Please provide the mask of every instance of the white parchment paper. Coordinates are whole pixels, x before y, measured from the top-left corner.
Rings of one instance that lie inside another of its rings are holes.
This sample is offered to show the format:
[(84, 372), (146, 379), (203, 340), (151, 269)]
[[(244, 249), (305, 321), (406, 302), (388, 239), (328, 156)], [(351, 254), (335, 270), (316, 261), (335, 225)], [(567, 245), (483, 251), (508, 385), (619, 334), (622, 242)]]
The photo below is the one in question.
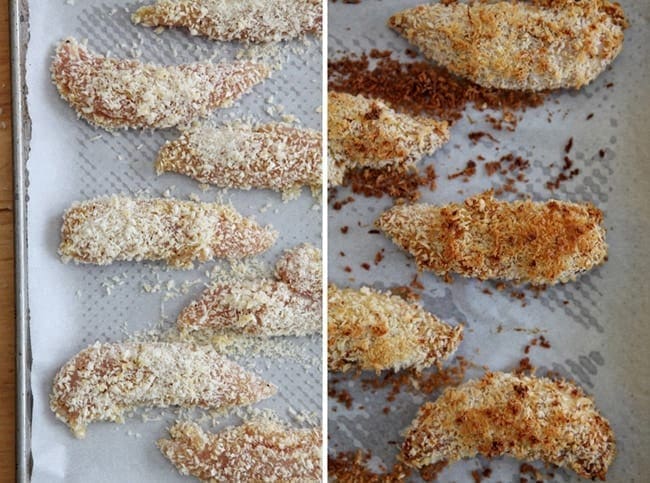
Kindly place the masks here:
[[(514, 369), (537, 330), (551, 342), (551, 349), (533, 347), (528, 355), (540, 374), (552, 369), (574, 380), (595, 398), (597, 406), (610, 421), (617, 437), (618, 454), (609, 472), (608, 482), (646, 481), (650, 472), (650, 436), (648, 426), (650, 406), (648, 347), (650, 340), (650, 299), (648, 277), (650, 266), (647, 249), (650, 238), (650, 164), (648, 61), (650, 2), (621, 0), (632, 26), (626, 31), (625, 48), (611, 68), (581, 92), (561, 92), (539, 108), (526, 111), (515, 132), (494, 132), (484, 121), (484, 113), (471, 111), (452, 128), (452, 140), (433, 156), (425, 159), (419, 167), (433, 164), (439, 177), (436, 191), (423, 190), (422, 201), (440, 204), (464, 199), (503, 182), (503, 177), (486, 175), (481, 161), (477, 162), (478, 173), (465, 184), (462, 179), (448, 180), (447, 176), (464, 168), (467, 161), (481, 155), (489, 162), (511, 152), (531, 161), (527, 183), (516, 183), (520, 190), (537, 200), (556, 199), (593, 202), (604, 211), (609, 249), (609, 262), (570, 284), (553, 287), (535, 297), (527, 290), (525, 303), (511, 296), (512, 288), (499, 293), (493, 284), (457, 278), (449, 285), (431, 273), (420, 275), (423, 306), (452, 324), (464, 323), (467, 331), (457, 355), (496, 371)], [(416, 272), (412, 259), (381, 234), (369, 234), (378, 215), (393, 205), (391, 199), (354, 196), (355, 200), (338, 211), (329, 209), (329, 279), (342, 286), (370, 285), (382, 289), (409, 284)], [(386, 400), (388, 389), (373, 392), (361, 390), (359, 380), (349, 376), (335, 386), (349, 390), (354, 400), (351, 410), (329, 398), (329, 452), (371, 450), (373, 469), (392, 466), (403, 438), (400, 433), (410, 424), (422, 402), (433, 397), (402, 391), (392, 403)], [(390, 14), (424, 2), (417, 0), (364, 0), (359, 4), (329, 3), (329, 57), (339, 58), (342, 53), (389, 49), (400, 54), (403, 61), (412, 60), (403, 53), (409, 44), (385, 25)], [(472, 482), (470, 471), (490, 465), (494, 473), (488, 481), (519, 481), (519, 463), (508, 457), (489, 462), (478, 458), (456, 464), (440, 473), (439, 482)], [(581, 173), (551, 193), (544, 184), (555, 177), (565, 155), (564, 146), (572, 136), (574, 140), (570, 156)], [(499, 140), (497, 144), (484, 139), (474, 146), (466, 136), (471, 131), (489, 131)], [(569, 471), (553, 471), (556, 481), (580, 480)], [(377, 266), (373, 263), (375, 253), (384, 248), (385, 259)], [(352, 193), (340, 188), (336, 199), (343, 199)], [(364, 261), (372, 265), (369, 271), (360, 266)], [(388, 405), (392, 410), (386, 415), (381, 410)], [(347, 234), (341, 233), (341, 226), (349, 226)], [(344, 266), (352, 267), (352, 273), (345, 273)], [(482, 293), (487, 287), (493, 295)]]
[[(27, 164), (29, 175), (28, 233), (29, 239), (29, 306), (31, 319), (33, 416), (32, 429), (33, 482), (100, 482), (185, 481), (154, 446), (156, 439), (167, 436), (167, 428), (176, 415), (168, 410), (156, 421), (145, 422), (138, 414), (123, 425), (104, 423), (90, 425), (86, 440), (76, 440), (64, 424), (58, 421), (48, 407), (52, 378), (63, 363), (94, 341), (120, 341), (136, 331), (151, 328), (163, 321), (163, 327), (171, 326), (181, 308), (203, 291), (203, 284), (191, 285), (188, 291), (165, 301), (169, 281), (182, 288), (182, 282), (209, 281), (205, 274), (215, 263), (205, 264), (190, 272), (167, 271), (159, 264), (119, 263), (106, 267), (63, 265), (57, 255), (62, 212), (74, 201), (113, 193), (163, 195), (168, 189), (172, 196), (186, 199), (192, 193), (202, 200), (231, 202), (243, 215), (253, 216), (262, 224), (272, 224), (281, 234), (278, 242), (262, 259), (272, 265), (283, 250), (305, 241), (321, 246), (321, 209), (305, 188), (300, 199), (284, 204), (279, 193), (268, 191), (200, 191), (195, 180), (172, 174), (156, 176), (152, 165), (162, 142), (179, 134), (174, 129), (161, 132), (121, 132), (115, 135), (89, 126), (61, 99), (50, 80), (49, 65), (56, 43), (68, 36), (87, 39), (91, 49), (121, 57), (139, 56), (145, 61), (168, 64), (208, 59), (232, 61), (243, 46), (209, 41), (178, 31), (156, 32), (130, 23), (130, 13), (141, 4), (122, 1), (29, 1), (30, 35), (27, 56), (28, 109), (32, 125), (31, 151)], [(306, 43), (301, 40), (280, 45), (284, 67), (231, 108), (214, 112), (216, 122), (251, 117), (262, 122), (279, 121), (282, 113), (300, 118), (304, 126), (321, 129), (321, 39), (312, 38)], [(278, 395), (256, 406), (272, 409), (289, 422), (295, 412), (314, 413), (319, 420), (321, 408), (321, 337), (293, 339), (298, 356), (287, 358), (238, 358), (238, 362), (253, 369), (279, 387)], [(154, 285), (162, 281), (162, 290), (145, 294), (143, 284)], [(241, 421), (235, 417), (222, 417), (218, 427)]]

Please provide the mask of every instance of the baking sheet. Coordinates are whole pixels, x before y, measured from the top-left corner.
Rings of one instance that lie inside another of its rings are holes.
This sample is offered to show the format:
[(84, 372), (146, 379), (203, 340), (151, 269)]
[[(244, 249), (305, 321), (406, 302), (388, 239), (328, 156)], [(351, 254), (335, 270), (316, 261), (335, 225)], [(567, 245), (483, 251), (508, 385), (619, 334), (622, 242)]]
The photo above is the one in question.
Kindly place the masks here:
[[(167, 270), (160, 264), (119, 263), (106, 267), (63, 265), (57, 255), (61, 214), (73, 201), (116, 193), (231, 202), (239, 212), (276, 228), (281, 234), (274, 248), (259, 258), (271, 266), (283, 250), (305, 241), (321, 246), (321, 205), (305, 188), (299, 199), (285, 204), (278, 192), (199, 189), (197, 182), (176, 174), (154, 175), (153, 161), (160, 145), (177, 134), (177, 130), (112, 133), (90, 127), (60, 98), (49, 78), (49, 64), (56, 44), (68, 35), (87, 40), (92, 49), (118, 57), (139, 57), (144, 61), (169, 64), (201, 60), (233, 60), (244, 52), (262, 55), (272, 63), (282, 62), (284, 67), (229, 109), (216, 111), (213, 118), (218, 122), (246, 117), (264, 122), (282, 120), (283, 115), (295, 116), (306, 127), (321, 129), (321, 46), (318, 37), (281, 44), (279, 51), (264, 49), (250, 50), (239, 44), (216, 43), (173, 30), (158, 32), (131, 24), (130, 13), (142, 3), (121, 0), (73, 2), (58, 0), (54, 2), (29, 1), (21, 14), (29, 14), (29, 42), (25, 59), (28, 115), (23, 118), (24, 131), (32, 129), (26, 168), (27, 203), (29, 327), (31, 331), (31, 390), (33, 398), (30, 447), (33, 464), (29, 476), (33, 482), (118, 481), (185, 481), (154, 445), (178, 414), (172, 411), (148, 412), (148, 422), (138, 413), (124, 424), (98, 423), (90, 426), (85, 440), (76, 440), (65, 425), (57, 420), (47, 405), (52, 379), (59, 367), (80, 350), (97, 341), (121, 341), (138, 331), (171, 327), (179, 310), (203, 290), (203, 284), (211, 280), (207, 273), (222, 263), (206, 263), (188, 272)], [(275, 355), (270, 347), (257, 356), (242, 356), (235, 359), (278, 386), (278, 395), (255, 406), (274, 409), (282, 419), (297, 424), (303, 418), (318, 425), (321, 413), (321, 338), (316, 336), (278, 341), (288, 356)], [(235, 416), (223, 417), (214, 425), (205, 425), (210, 431), (241, 420)]]
[[(433, 193), (422, 188), (422, 201), (434, 203), (457, 202), (503, 182), (503, 178), (487, 177), (480, 161), (477, 174), (464, 183), (461, 178), (448, 181), (447, 176), (464, 168), (468, 160), (483, 155), (488, 162), (511, 152), (531, 161), (527, 183), (517, 183), (521, 191), (539, 201), (554, 197), (564, 200), (593, 202), (604, 211), (609, 249), (609, 262), (572, 283), (549, 288), (536, 298), (526, 290), (525, 306), (510, 294), (517, 289), (496, 290), (496, 284), (456, 278), (451, 285), (430, 273), (420, 275), (423, 306), (452, 324), (464, 323), (467, 331), (457, 354), (494, 370), (510, 370), (516, 367), (537, 330), (549, 340), (551, 349), (533, 347), (528, 355), (541, 375), (552, 369), (575, 381), (594, 397), (598, 408), (610, 420), (617, 438), (618, 454), (607, 476), (614, 482), (647, 481), (650, 465), (647, 455), (650, 450), (649, 418), (650, 396), (647, 348), (650, 341), (650, 300), (647, 281), (650, 203), (650, 140), (647, 134), (650, 119), (648, 49), (650, 42), (650, 2), (621, 1), (631, 23), (623, 51), (612, 67), (581, 92), (561, 92), (539, 108), (526, 111), (515, 132), (495, 132), (483, 121), (485, 113), (470, 111), (452, 129), (452, 141), (418, 166), (434, 164), (439, 184)], [(369, 285), (382, 289), (409, 284), (416, 272), (412, 259), (381, 235), (367, 233), (380, 213), (392, 206), (392, 201), (354, 195), (355, 201), (338, 210), (328, 210), (329, 280), (343, 286)], [(360, 449), (372, 451), (370, 466), (375, 470), (394, 465), (402, 430), (410, 424), (423, 401), (437, 397), (402, 391), (392, 403), (386, 400), (389, 388), (375, 392), (361, 390), (359, 380), (351, 375), (335, 385), (349, 391), (354, 399), (350, 410), (331, 397), (328, 402), (329, 454)], [(329, 3), (328, 58), (338, 58), (341, 53), (388, 49), (399, 53), (402, 61), (412, 60), (403, 53), (409, 44), (384, 25), (392, 13), (423, 3), (419, 0), (393, 0), (378, 2), (365, 0), (359, 4)], [(519, 481), (519, 462), (507, 457), (488, 462), (479, 458), (455, 464), (441, 472), (438, 482), (472, 481), (470, 471), (488, 466), (494, 471), (488, 481)], [(544, 185), (555, 176), (564, 156), (564, 146), (572, 136), (574, 140), (571, 155), (581, 173), (552, 193)], [(490, 131), (500, 143), (483, 140), (474, 146), (466, 136), (471, 131)], [(573, 472), (553, 471), (556, 481), (579, 481)], [(375, 253), (384, 248), (385, 259), (377, 266), (373, 263)], [(343, 199), (352, 193), (340, 188), (335, 199)], [(370, 271), (359, 267), (362, 262), (370, 263)], [(388, 405), (391, 409), (387, 416), (381, 410)], [(349, 226), (347, 234), (341, 233), (341, 226)], [(352, 267), (352, 273), (345, 273), (344, 266)], [(467, 377), (481, 373), (469, 370)], [(487, 287), (493, 295), (482, 293)]]

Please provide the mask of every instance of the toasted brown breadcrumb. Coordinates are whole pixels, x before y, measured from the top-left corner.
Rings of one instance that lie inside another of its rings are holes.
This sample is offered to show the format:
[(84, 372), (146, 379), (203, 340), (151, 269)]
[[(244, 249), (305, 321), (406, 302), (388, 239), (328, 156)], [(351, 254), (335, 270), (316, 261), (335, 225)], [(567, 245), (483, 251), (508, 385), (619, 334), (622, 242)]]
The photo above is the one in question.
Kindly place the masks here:
[(304, 296), (315, 300), (322, 301), (322, 286), (323, 282), (322, 271), (322, 255), (319, 249), (308, 243), (303, 243), (293, 248), (286, 250), (276, 263), (275, 272), (277, 279), (286, 283), (295, 292)]
[(583, 477), (605, 479), (608, 468), (616, 454), (614, 435), (609, 422), (597, 412), (593, 400), (585, 395), (580, 388), (568, 382), (496, 372), (486, 374), (482, 379), (470, 381), (458, 387), (446, 389), (436, 401), (424, 404), (407, 432), (400, 457), (409, 465), (420, 468), (427, 465), (443, 462), (453, 463), (463, 458), (470, 458), (480, 454), (489, 457), (508, 455), (524, 460), (542, 460), (547, 463), (570, 468)]
[(507, 202), (494, 200), (491, 191), (469, 198), (462, 204), (453, 203), (442, 206), (421, 204), (397, 206), (385, 212), (377, 221), (377, 225), (398, 245), (413, 255), (420, 269), (433, 271), (442, 277), (451, 272), (481, 279), (502, 279), (541, 285), (574, 280), (579, 273), (586, 271), (604, 262), (607, 252), (602, 212), (590, 203), (581, 204), (552, 200), (544, 203), (528, 201)]
[(387, 369), (400, 370), (406, 368), (414, 368), (419, 371), (435, 364), (439, 366), (454, 353), (462, 339), (462, 326), (452, 327), (444, 323), (433, 315), (425, 311), (417, 304), (407, 302), (399, 296), (379, 292), (363, 286), (360, 290), (348, 289), (340, 289), (331, 283), (328, 290), (328, 367), (330, 371), (345, 372), (352, 369), (381, 371)]
[(162, 439), (157, 442), (162, 452), (183, 475), (191, 475), (203, 481), (212, 483), (223, 482), (267, 482), (276, 481), (301, 483), (321, 481), (321, 464), (322, 438), (320, 429), (300, 429), (290, 428), (278, 422), (260, 419), (248, 421), (240, 426), (226, 429), (216, 434), (210, 434), (203, 431), (200, 426), (192, 422), (178, 422), (170, 430), (171, 439)]
[(320, 192), (322, 155), (321, 133), (315, 130), (292, 127), (286, 124), (277, 123), (255, 126), (239, 123), (217, 128), (210, 124), (198, 124), (183, 132), (180, 138), (165, 143), (158, 155), (156, 167), (158, 173), (169, 171), (184, 174), (204, 183), (226, 188), (248, 189), (253, 188), (267, 188), (281, 191), (288, 197), (295, 197), (302, 186), (309, 185), (313, 191)]
[(320, 0), (158, 0), (152, 5), (139, 8), (132, 16), (132, 22), (150, 27), (179, 27), (188, 28), (191, 34), (205, 36), (212, 39), (225, 41), (240, 40), (257, 43), (286, 40), (310, 33), (320, 33), (322, 25), (322, 5)]
[(507, 89), (536, 91), (561, 88), (579, 88), (595, 79), (622, 50), (626, 21), (620, 4), (602, 0), (559, 1), (555, 0), (534, 3), (502, 1), (493, 3), (476, 2), (469, 4), (463, 3), (422, 5), (393, 15), (388, 24), (421, 50), (425, 56), (446, 67), (452, 72), (483, 86)]
[(277, 233), (268, 227), (262, 227), (250, 219), (243, 217), (230, 206), (172, 199), (144, 199), (114, 196), (74, 204), (64, 215), (59, 252), (63, 260), (106, 265), (118, 260), (132, 261), (151, 260), (162, 260), (174, 268), (192, 268), (194, 259), (202, 262), (216, 258), (236, 259), (257, 254), (266, 250), (276, 241)]
[(65, 364), (55, 377), (50, 402), (51, 408), (60, 420), (69, 425), (76, 437), (83, 438), (88, 424), (95, 421), (107, 421), (122, 422), (125, 413), (140, 406), (157, 407), (181, 406), (186, 407), (219, 408), (252, 404), (276, 393), (275, 387), (215, 352), (211, 347), (179, 343), (129, 343), (96, 344), (82, 351)]
[(73, 38), (68, 38), (59, 44), (51, 66), (52, 78), (61, 96), (77, 111), (78, 115), (92, 124), (109, 130), (123, 128), (166, 128), (187, 124), (194, 120), (207, 117), (215, 108), (228, 106), (270, 75), (270, 69), (263, 65), (244, 61), (218, 64), (198, 63), (175, 66), (161, 66), (146, 64), (134, 59), (121, 60), (98, 55)]
[(347, 171), (356, 167), (371, 167), (378, 168), (390, 165), (410, 167), (425, 155), (431, 154), (448, 140), (450, 135), (447, 122), (439, 121), (423, 117), (415, 117), (397, 113), (381, 101), (343, 93), (331, 92), (328, 95), (328, 182), (330, 186), (340, 185)]

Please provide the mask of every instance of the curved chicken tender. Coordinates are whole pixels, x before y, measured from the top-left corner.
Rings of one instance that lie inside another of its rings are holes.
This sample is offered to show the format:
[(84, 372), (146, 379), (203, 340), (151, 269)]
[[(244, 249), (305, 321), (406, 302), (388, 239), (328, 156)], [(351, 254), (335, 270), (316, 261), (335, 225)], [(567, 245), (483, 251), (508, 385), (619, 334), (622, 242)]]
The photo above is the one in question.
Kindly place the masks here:
[(322, 301), (322, 286), (323, 282), (322, 273), (322, 255), (319, 249), (308, 243), (304, 243), (285, 251), (276, 264), (275, 275), (277, 279), (284, 282), (295, 292), (304, 296), (315, 300)]
[(462, 339), (463, 326), (452, 327), (442, 322), (438, 318), (422, 309), (419, 305), (410, 303), (397, 296), (379, 292), (366, 287), (359, 290), (349, 289), (341, 289), (331, 284), (328, 290), (328, 367), (330, 371), (345, 372), (351, 369), (382, 371), (387, 369), (400, 370), (406, 368), (413, 368), (420, 371), (434, 364), (439, 366), (454, 353)]
[(598, 413), (592, 399), (584, 395), (581, 389), (568, 382), (502, 373), (488, 373), (482, 379), (470, 381), (458, 387), (446, 389), (435, 402), (423, 404), (417, 417), (408, 429), (400, 458), (406, 463), (418, 468), (426, 465), (445, 462), (451, 463), (480, 454), (490, 457), (509, 455), (522, 460), (542, 460), (548, 463), (569, 468), (585, 478), (604, 478), (616, 452), (613, 432), (608, 421)]
[(132, 21), (137, 24), (142, 24), (148, 27), (187, 27), (193, 35), (202, 35), (214, 40), (222, 40), (226, 41), (239, 40), (257, 43), (286, 40), (310, 33), (320, 33), (322, 25), (322, 9), (321, 0), (158, 0), (152, 5), (139, 8), (132, 16)]
[(587, 0), (577, 1), (551, 0), (535, 5), (527, 2), (465, 3), (422, 5), (393, 15), (389, 20), (389, 25), (422, 51), (426, 57), (444, 66), (452, 72), (483, 86), (515, 90), (541, 90), (563, 88), (579, 88), (595, 79), (622, 50), (626, 20), (619, 4), (603, 0)]
[(227, 429), (215, 434), (206, 433), (194, 422), (181, 422), (174, 425), (170, 430), (171, 439), (162, 439), (157, 442), (162, 452), (183, 475), (191, 475), (203, 481), (213, 483), (229, 481), (251, 481), (314, 482), (321, 481), (321, 455), (322, 437), (320, 429), (295, 429), (271, 420), (251, 420), (237, 427)]
[(104, 265), (119, 260), (162, 260), (174, 268), (192, 268), (194, 259), (202, 262), (216, 258), (242, 258), (260, 253), (268, 249), (276, 241), (277, 233), (268, 227), (263, 227), (236, 212), (232, 207), (225, 205), (168, 199), (143, 199), (114, 196), (74, 204), (65, 214), (61, 231), (62, 239), (59, 251), (64, 262), (71, 261)]
[(78, 115), (93, 125), (109, 130), (120, 128), (167, 128), (185, 124), (197, 119), (207, 117), (215, 108), (228, 106), (270, 75), (270, 69), (264, 65), (247, 62), (239, 62), (215, 64), (207, 63), (197, 63), (175, 66), (159, 66), (132, 59), (123, 60), (105, 57), (94, 53), (74, 38), (68, 38), (59, 44), (51, 66), (52, 78), (61, 96), (77, 111)]
[(159, 152), (156, 163), (157, 174), (168, 171), (180, 173), (191, 177), (200, 182), (226, 188), (248, 189), (253, 188), (267, 188), (283, 192), (286, 197), (296, 197), (302, 186), (307, 185), (314, 191), (320, 192), (322, 155), (321, 135), (318, 131), (293, 127), (283, 123), (273, 123), (257, 126), (239, 123), (217, 128), (210, 124), (198, 124), (183, 132), (179, 139), (166, 142)]
[(237, 405), (248, 405), (276, 394), (276, 388), (238, 365), (221, 356), (210, 347), (179, 343), (143, 343), (130, 342), (113, 344), (95, 344), (79, 353), (64, 365), (55, 377), (49, 405), (58, 418), (69, 425), (76, 437), (83, 438), (88, 424), (95, 421), (107, 421), (122, 422), (125, 413), (140, 406), (157, 407), (180, 406), (184, 407), (225, 408)]
[(539, 285), (574, 280), (578, 274), (603, 263), (607, 253), (602, 212), (590, 203), (580, 204), (553, 200), (543, 203), (528, 201), (505, 202), (495, 200), (490, 191), (468, 199), (462, 204), (453, 203), (442, 206), (421, 204), (397, 206), (383, 213), (376, 223), (395, 243), (414, 256), (419, 269), (432, 271), (442, 276), (452, 272), (468, 277), (511, 280)]
[(379, 168), (391, 165), (400, 165), (406, 168), (411, 167), (424, 156), (432, 153), (449, 140), (450, 135), (447, 123), (423, 117), (414, 117), (396, 112), (379, 100), (371, 100), (359, 95), (355, 96), (331, 91), (328, 95), (328, 182), (330, 186), (336, 186), (341, 184), (347, 171), (355, 168), (366, 167)]

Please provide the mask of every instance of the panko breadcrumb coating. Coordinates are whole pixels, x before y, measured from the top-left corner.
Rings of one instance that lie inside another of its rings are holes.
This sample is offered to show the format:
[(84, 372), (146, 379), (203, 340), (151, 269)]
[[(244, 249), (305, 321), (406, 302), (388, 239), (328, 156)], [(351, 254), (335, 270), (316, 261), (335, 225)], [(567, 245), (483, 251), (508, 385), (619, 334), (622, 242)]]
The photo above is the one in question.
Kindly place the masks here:
[(237, 427), (231, 427), (214, 434), (206, 433), (195, 423), (188, 421), (176, 423), (169, 431), (172, 439), (160, 439), (157, 444), (161, 451), (183, 475), (191, 475), (205, 482), (268, 482), (275, 481), (300, 483), (321, 481), (321, 468), (322, 434), (320, 429), (296, 429), (272, 420), (260, 419), (248, 421)]
[(449, 140), (450, 135), (447, 122), (439, 121), (424, 117), (414, 117), (396, 112), (379, 100), (371, 100), (359, 95), (355, 96), (345, 93), (329, 92), (328, 100), (328, 184), (333, 187), (341, 184), (347, 171), (356, 168), (364, 167), (379, 168), (391, 165), (410, 168), (425, 155), (431, 154)]
[(276, 394), (275, 387), (220, 355), (209, 346), (198, 346), (182, 343), (147, 343), (128, 342), (109, 344), (97, 343), (82, 351), (65, 364), (55, 376), (49, 405), (59, 419), (69, 425), (76, 437), (83, 438), (88, 424), (95, 421), (123, 422), (125, 413), (139, 407), (167, 407), (171, 406), (211, 408), (226, 408), (238, 405), (248, 405)]
[(382, 214), (376, 223), (396, 244), (413, 255), (420, 270), (430, 270), (441, 276), (452, 273), (483, 280), (498, 279), (542, 285), (574, 280), (577, 275), (605, 262), (607, 252), (602, 212), (590, 203), (581, 204), (552, 200), (545, 202), (520, 201), (512, 202), (498, 201), (493, 198), (492, 191), (468, 198), (464, 203), (453, 203), (442, 206), (422, 204), (396, 206)]
[(209, 123), (195, 125), (183, 132), (178, 139), (166, 142), (159, 152), (156, 163), (157, 173), (175, 172), (187, 175), (202, 183), (215, 185), (224, 188), (248, 189), (252, 188), (271, 189), (282, 192), (288, 198), (297, 196), (302, 186), (310, 186), (312, 191), (320, 193), (322, 157), (321, 133), (314, 130), (294, 127), (279, 122), (256, 126), (240, 123), (216, 127)]
[(523, 460), (541, 460), (546, 463), (570, 468), (584, 478), (604, 479), (616, 452), (614, 434), (608, 421), (599, 414), (592, 399), (586, 396), (581, 389), (568, 382), (496, 372), (486, 374), (482, 379), (470, 381), (460, 386), (446, 389), (436, 401), (424, 404), (420, 409), (417, 417), (407, 430), (400, 458), (406, 463), (417, 468), (436, 463), (451, 463), (481, 454), (489, 458), (507, 455)]
[(229, 106), (236, 100), (270, 75), (270, 69), (266, 66), (245, 61), (215, 64), (207, 62), (172, 66), (161, 66), (143, 63), (134, 59), (125, 60), (105, 57), (94, 53), (74, 38), (68, 38), (58, 45), (51, 67), (52, 78), (62, 98), (74, 108), (78, 115), (93, 125), (109, 130), (124, 128), (166, 128), (188, 124), (194, 120), (207, 117), (214, 109)]
[(243, 217), (230, 206), (172, 199), (156, 199), (134, 198), (113, 195), (113, 196), (76, 203), (64, 213), (59, 252), (63, 260), (104, 265), (120, 260), (128, 261), (161, 260), (175, 268), (192, 268), (195, 260), (203, 262), (217, 258), (237, 259), (258, 254), (273, 246), (278, 234), (269, 227), (262, 227), (250, 219)]
[(304, 296), (315, 300), (322, 301), (322, 286), (323, 282), (322, 271), (322, 259), (321, 250), (308, 243), (302, 243), (293, 248), (286, 250), (276, 263), (275, 272), (276, 278), (286, 283), (295, 292)]
[(426, 57), (444, 66), (452, 72), (482, 86), (513, 90), (527, 90), (536, 91), (561, 88), (580, 88), (596, 78), (622, 50), (626, 21), (620, 4), (605, 0), (546, 0), (535, 2), (517, 2), (505, 1), (490, 3), (482, 2), (422, 5), (393, 15), (389, 20), (389, 25), (422, 51)]
[(419, 371), (433, 365), (439, 366), (454, 353), (462, 339), (463, 326), (451, 327), (423, 309), (417, 304), (407, 302), (398, 296), (376, 291), (365, 286), (358, 290), (347, 288), (341, 289), (330, 283), (328, 291), (328, 370), (335, 372), (345, 372), (351, 369), (380, 371), (390, 369), (397, 371), (406, 368), (414, 368)]
[(291, 39), (309, 33), (320, 33), (322, 26), (322, 0), (157, 0), (153, 5), (141, 7), (132, 16), (132, 22), (149, 27), (180, 27), (189, 29), (191, 34), (205, 36), (211, 39), (227, 41), (238, 40), (256, 43), (273, 42)]

